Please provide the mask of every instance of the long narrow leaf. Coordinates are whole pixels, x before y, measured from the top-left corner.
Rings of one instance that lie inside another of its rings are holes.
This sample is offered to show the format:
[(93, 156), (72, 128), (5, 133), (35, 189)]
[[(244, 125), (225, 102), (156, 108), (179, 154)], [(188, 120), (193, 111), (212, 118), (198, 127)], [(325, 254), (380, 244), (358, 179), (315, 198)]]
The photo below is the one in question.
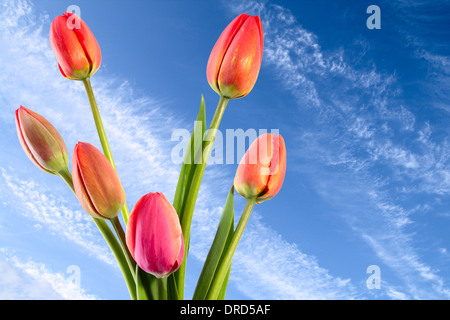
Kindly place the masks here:
[[(196, 122), (189, 141), (181, 168), (173, 203), (175, 209), (179, 216), (180, 222), (182, 219), (182, 214), (195, 170), (196, 162), (196, 155), (202, 152), (202, 140), (200, 143), (196, 143), (196, 136), (198, 140), (198, 124), (201, 124), (201, 138), (203, 139), (206, 129), (206, 111), (204, 98), (202, 94), (200, 106)], [(178, 271), (169, 276), (168, 286), (169, 298), (170, 300), (179, 299), (177, 286), (176, 284), (179, 273)], [(189, 250), (189, 243), (185, 243), (185, 251)]]
[[(217, 297), (215, 298), (218, 300), (224, 300), (225, 298), (229, 277), (231, 269), (231, 264), (228, 269), (227, 273), (223, 281), (221, 289)], [(233, 216), (232, 223), (231, 223), (226, 243), (224, 248), (223, 249), (220, 260), (218, 266), (220, 266), (223, 262), (223, 257), (231, 241), (234, 231), (234, 214)], [(214, 276), (217, 276), (216, 272)]]
[(137, 265), (136, 266), (136, 295), (138, 300), (152, 300), (151, 294), (150, 291), (150, 283), (148, 275)]
[[(200, 187), (210, 153), (211, 153), (216, 134), (228, 102), (231, 99), (221, 96), (217, 107), (206, 135), (203, 140), (202, 148), (200, 152), (201, 159), (200, 164), (195, 164), (193, 175), (188, 189), (186, 198), (183, 204), (181, 226), (185, 244), (190, 242), (191, 223)], [(186, 262), (189, 249), (189, 245), (185, 251), (185, 257), (176, 273), (178, 291), (180, 299), (184, 299), (184, 293), (186, 269)]]
[(230, 230), (234, 230), (234, 187), (231, 187), (227, 197), (226, 202), (221, 217), (216, 233), (215, 237), (209, 251), (208, 255), (206, 259), (193, 296), (193, 300), (202, 300), (206, 297), (209, 287), (221, 258), (224, 247), (225, 248), (230, 237)]
[[(173, 205), (179, 215), (181, 214), (190, 184), (192, 179), (195, 163), (195, 157), (196, 155), (202, 147), (202, 141), (196, 145), (195, 140), (195, 135), (199, 133), (195, 130), (198, 129), (194, 126), (185, 154), (183, 163), (180, 170), (180, 173), (174, 198)], [(203, 138), (204, 134), (206, 130), (206, 117), (205, 102), (202, 94), (200, 106), (197, 118), (197, 123), (201, 122), (201, 137)], [(180, 220), (182, 218), (180, 215)]]
[(174, 274), (172, 274), (168, 277), (167, 281), (168, 297), (169, 300), (179, 300), (178, 292), (177, 288), (176, 281)]
[[(227, 273), (222, 284), (222, 287), (217, 298), (217, 300), (224, 300), (225, 298), (228, 282), (231, 269), (231, 265), (230, 265)], [(233, 214), (233, 219), (230, 228), (226, 244), (223, 250), (219, 264), (219, 265), (222, 263), (223, 259), (224, 252), (226, 251), (234, 232), (234, 216)]]

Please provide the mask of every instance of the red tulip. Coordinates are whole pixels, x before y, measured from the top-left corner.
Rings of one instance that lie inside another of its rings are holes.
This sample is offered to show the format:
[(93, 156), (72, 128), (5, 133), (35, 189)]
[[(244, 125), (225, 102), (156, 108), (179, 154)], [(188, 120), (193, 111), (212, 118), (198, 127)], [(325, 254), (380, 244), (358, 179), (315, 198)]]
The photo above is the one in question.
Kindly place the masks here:
[(139, 199), (132, 211), (128, 221), (126, 235), (126, 242), (129, 250), (140, 268), (158, 278), (166, 277), (178, 269), (184, 257), (184, 242), (181, 228), (178, 216), (174, 208), (168, 201), (162, 193), (149, 193)]
[(89, 143), (79, 142), (74, 149), (72, 160), (72, 169), (73, 183), (76, 195), (81, 205), (89, 214), (95, 218), (105, 218), (110, 219), (116, 217), (123, 206), (126, 199), (125, 193), (118, 176), (114, 168), (104, 155), (95, 147)]
[(234, 186), (237, 192), (246, 198), (255, 198), (257, 203), (261, 203), (274, 197), (280, 190), (284, 180), (286, 168), (286, 152), (284, 140), (281, 135), (276, 135), (268, 133), (259, 137), (251, 145), (242, 159), (237, 170), (234, 181)]
[[(50, 43), (57, 60), (61, 72), (66, 78), (74, 80), (82, 80), (92, 76), (99, 69), (101, 62), (101, 52), (97, 41), (90, 29), (81, 18), (70, 12), (66, 12), (61, 16), (57, 16), (52, 22), (50, 30)], [(78, 28), (73, 26), (68, 19), (79, 19)]]
[(52, 174), (56, 174), (68, 166), (68, 152), (64, 140), (52, 124), (42, 116), (22, 106), (15, 111), (16, 128), (19, 140), (23, 149), (29, 158), (39, 169)]
[(263, 51), (263, 31), (261, 22), (258, 16), (252, 16), (244, 13), (234, 19), (224, 30), (214, 46), (210, 55), (207, 67), (207, 79), (210, 85), (218, 94), (232, 99), (242, 97), (248, 94), (255, 85), (260, 69)]

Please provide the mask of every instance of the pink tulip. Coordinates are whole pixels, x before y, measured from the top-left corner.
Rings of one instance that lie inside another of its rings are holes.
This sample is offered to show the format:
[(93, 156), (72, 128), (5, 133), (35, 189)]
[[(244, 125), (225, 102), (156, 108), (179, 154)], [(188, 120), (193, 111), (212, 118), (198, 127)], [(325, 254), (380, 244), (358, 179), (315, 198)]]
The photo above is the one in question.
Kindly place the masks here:
[(184, 257), (184, 242), (181, 228), (178, 216), (174, 208), (168, 201), (162, 193), (149, 193), (139, 199), (132, 211), (128, 221), (126, 235), (126, 242), (129, 250), (140, 268), (158, 278), (166, 277), (178, 269)]
[(19, 140), (23, 149), (30, 160), (40, 169), (48, 173), (57, 174), (62, 170), (68, 167), (68, 152), (64, 140), (52, 124), (42, 116), (22, 106), (15, 111), (16, 128)]
[(116, 217), (124, 205), (126, 198), (125, 193), (119, 178), (114, 168), (104, 155), (95, 147), (89, 143), (79, 142), (74, 149), (72, 160), (72, 169), (73, 183), (76, 195), (81, 205), (92, 217), (110, 219)]
[(281, 135), (275, 135), (268, 133), (257, 138), (251, 145), (242, 159), (237, 170), (234, 181), (234, 186), (237, 192), (247, 199), (251, 198), (255, 198), (257, 203), (261, 203), (274, 197), (280, 190), (284, 180), (286, 168), (286, 152), (284, 140)]
[(208, 61), (207, 68), (207, 79), (210, 85), (218, 94), (231, 99), (239, 98), (245, 96), (251, 91), (255, 84), (258, 76), (261, 64), (263, 51), (263, 31), (261, 22), (258, 16), (252, 16), (244, 13), (235, 18), (224, 30), (213, 48)]

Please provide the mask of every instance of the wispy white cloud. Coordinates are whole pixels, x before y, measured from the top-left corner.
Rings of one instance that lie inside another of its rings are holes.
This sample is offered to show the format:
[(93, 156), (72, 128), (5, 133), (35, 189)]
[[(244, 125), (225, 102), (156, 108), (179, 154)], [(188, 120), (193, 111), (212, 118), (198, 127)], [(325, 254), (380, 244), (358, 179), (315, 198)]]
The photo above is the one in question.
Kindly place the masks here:
[[(287, 242), (278, 234), (269, 228), (262, 222), (262, 218), (255, 212), (252, 218), (254, 222), (246, 231), (232, 267), (235, 272), (231, 277), (237, 283), (239, 288), (250, 297), (256, 299), (300, 299), (354, 299), (359, 297), (358, 291), (352, 283), (351, 279), (345, 279), (333, 276), (331, 272), (322, 267), (315, 257), (301, 252), (297, 245)], [(272, 284), (267, 287), (266, 282)], [(255, 243), (260, 244), (255, 247)]]
[(44, 225), (50, 233), (54, 233), (66, 240), (68, 240), (81, 248), (85, 253), (98, 259), (110, 265), (114, 265), (114, 259), (111, 253), (101, 243), (98, 232), (95, 228), (89, 215), (79, 210), (75, 209), (69, 202), (42, 190), (43, 185), (33, 180), (19, 178), (12, 174), (7, 172), (4, 168), (0, 168), (2, 180), (3, 198), (7, 194), (9, 199), (13, 199), (10, 203), (16, 213), (21, 215), (35, 223), (39, 223), (40, 229)]
[(44, 264), (35, 262), (30, 259), (25, 259), (14, 254), (9, 250), (4, 248), (0, 250), (0, 270), (2, 274), (0, 281), (0, 299), (5, 300), (25, 300), (29, 299), (48, 300), (59, 300), (63, 299), (72, 300), (90, 300), (99, 299), (94, 295), (88, 293), (83, 289), (79, 285), (69, 274), (54, 272)]

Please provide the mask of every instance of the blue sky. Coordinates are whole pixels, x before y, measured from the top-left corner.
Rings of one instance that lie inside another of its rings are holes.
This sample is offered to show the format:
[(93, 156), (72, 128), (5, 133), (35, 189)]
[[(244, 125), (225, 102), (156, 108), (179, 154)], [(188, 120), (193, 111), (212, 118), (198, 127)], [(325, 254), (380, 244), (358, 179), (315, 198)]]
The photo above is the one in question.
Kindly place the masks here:
[[(172, 131), (178, 128), (192, 129), (202, 93), (207, 105), (207, 117), (210, 121), (219, 98), (206, 81), (206, 65), (211, 49), (224, 27), (239, 13), (259, 14), (263, 23), (265, 40), (262, 68), (254, 89), (246, 98), (230, 101), (219, 129), (278, 129), (285, 139), (288, 159), (285, 182), (278, 196), (255, 207), (234, 259), (227, 299), (450, 299), (450, 250), (450, 144), (449, 140), (450, 100), (450, 5), (445, 1), (262, 1), (151, 1), (0, 1), (0, 146), (3, 151), (0, 160), (0, 299), (128, 299), (128, 294), (117, 265), (91, 221), (62, 180), (39, 171), (26, 157), (17, 139), (13, 111), (22, 105), (39, 113), (52, 122), (64, 138), (70, 153), (77, 141), (86, 141), (100, 147), (82, 83), (62, 78), (47, 38), (51, 20), (73, 4), (80, 6), (81, 16), (95, 34), (103, 53), (102, 67), (91, 79), (130, 209), (143, 193), (159, 191), (172, 200), (180, 166), (171, 162)], [(208, 165), (194, 216), (185, 297), (190, 298), (215, 231), (237, 164)], [(381, 8), (381, 30), (368, 30), (366, 8), (373, 3)], [(366, 268), (376, 264), (382, 273), (380, 289), (368, 289)], [(71, 281), (70, 266), (76, 266), (80, 272), (80, 286)], [(240, 214), (245, 200), (236, 196), (236, 217)]]

